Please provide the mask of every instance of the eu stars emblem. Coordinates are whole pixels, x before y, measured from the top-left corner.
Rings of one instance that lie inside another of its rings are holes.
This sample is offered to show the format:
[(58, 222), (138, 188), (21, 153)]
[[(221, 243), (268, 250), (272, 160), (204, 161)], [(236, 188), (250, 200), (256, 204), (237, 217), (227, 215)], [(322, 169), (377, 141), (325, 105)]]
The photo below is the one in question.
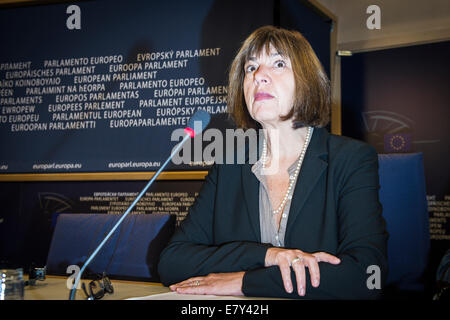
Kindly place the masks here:
[(407, 133), (396, 133), (392, 134), (385, 134), (384, 137), (384, 151), (388, 153), (395, 153), (410, 152), (411, 150), (411, 134)]

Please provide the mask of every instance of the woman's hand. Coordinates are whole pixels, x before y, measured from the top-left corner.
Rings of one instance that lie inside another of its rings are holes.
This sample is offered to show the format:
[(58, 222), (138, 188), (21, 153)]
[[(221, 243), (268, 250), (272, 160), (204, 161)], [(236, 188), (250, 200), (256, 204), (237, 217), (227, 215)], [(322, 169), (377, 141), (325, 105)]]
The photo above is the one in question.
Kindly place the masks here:
[(277, 248), (269, 248), (266, 253), (265, 262), (266, 267), (278, 265), (280, 269), (285, 289), (287, 293), (292, 293), (293, 287), (291, 277), (291, 267), (293, 268), (296, 276), (298, 293), (301, 297), (305, 295), (306, 281), (305, 267), (308, 267), (310, 273), (311, 283), (313, 287), (318, 287), (320, 283), (320, 272), (318, 262), (325, 262), (333, 264), (340, 264), (340, 259), (330, 254), (323, 252), (307, 253), (300, 250)]
[(230, 295), (239, 296), (243, 295), (242, 290), (242, 283), (244, 272), (232, 272), (228, 273), (213, 273), (203, 277), (194, 277), (170, 286), (169, 288), (173, 291), (183, 294), (200, 294), (204, 295), (208, 294), (215, 295)]

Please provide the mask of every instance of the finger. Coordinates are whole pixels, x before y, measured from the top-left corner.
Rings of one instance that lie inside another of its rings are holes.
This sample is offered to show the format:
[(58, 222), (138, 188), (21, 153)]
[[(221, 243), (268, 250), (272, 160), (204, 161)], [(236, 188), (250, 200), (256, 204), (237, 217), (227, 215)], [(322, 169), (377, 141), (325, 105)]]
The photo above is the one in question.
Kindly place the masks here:
[(298, 293), (300, 296), (304, 296), (305, 294), (306, 282), (305, 267), (301, 261), (294, 263), (292, 266), (294, 270), (296, 276), (297, 288)]
[(187, 279), (189, 280), (185, 280), (181, 282), (173, 284), (170, 286), (169, 287), (172, 291), (176, 290), (176, 288), (188, 285), (191, 281), (191, 280)]
[(185, 283), (180, 283), (174, 284), (168, 287), (172, 291), (177, 291), (178, 288), (186, 287), (190, 286), (189, 284), (184, 282)]
[(169, 288), (172, 290), (177, 290), (175, 289), (181, 287), (185, 287), (194, 286), (197, 280), (199, 283), (201, 283), (203, 279), (203, 277), (193, 277), (172, 285)]
[(320, 283), (320, 271), (318, 263), (315, 258), (316, 257), (309, 257), (304, 259), (304, 263), (307, 265), (309, 270), (311, 283), (313, 287), (318, 287)]
[(313, 253), (313, 255), (316, 258), (317, 262), (325, 262), (333, 264), (338, 264), (342, 261), (339, 258), (333, 255), (329, 254), (325, 252), (316, 252), (318, 253)]
[(184, 294), (197, 294), (202, 295), (200, 294), (205, 294), (207, 287), (206, 285), (201, 285), (197, 286), (192, 286), (178, 287), (176, 290), (177, 293)]
[(175, 291), (178, 287), (182, 286), (185, 281), (177, 283), (176, 283), (169, 286), (169, 289), (173, 291)]
[(291, 277), (291, 270), (288, 262), (282, 262), (284, 263), (280, 263), (279, 266), (283, 282), (286, 292), (291, 293), (292, 293), (293, 289), (293, 287)]

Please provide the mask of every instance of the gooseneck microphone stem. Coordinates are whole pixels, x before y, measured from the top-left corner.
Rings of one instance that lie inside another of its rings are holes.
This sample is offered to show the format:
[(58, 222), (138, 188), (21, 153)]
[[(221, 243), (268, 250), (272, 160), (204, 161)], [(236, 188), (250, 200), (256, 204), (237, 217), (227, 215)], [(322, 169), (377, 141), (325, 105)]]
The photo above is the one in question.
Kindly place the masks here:
[(180, 149), (185, 142), (191, 137), (189, 134), (186, 134), (182, 141), (174, 148), (171, 154), (165, 162), (153, 176), (152, 178), (133, 202), (118, 221), (116, 223), (107, 235), (86, 261), (80, 270), (76, 278), (71, 290), (70, 295), (70, 300), (74, 300), (77, 287), (84, 271), (89, 264), (94, 258), (111, 236), (141, 198), (163, 170), (176, 153), (177, 154)]

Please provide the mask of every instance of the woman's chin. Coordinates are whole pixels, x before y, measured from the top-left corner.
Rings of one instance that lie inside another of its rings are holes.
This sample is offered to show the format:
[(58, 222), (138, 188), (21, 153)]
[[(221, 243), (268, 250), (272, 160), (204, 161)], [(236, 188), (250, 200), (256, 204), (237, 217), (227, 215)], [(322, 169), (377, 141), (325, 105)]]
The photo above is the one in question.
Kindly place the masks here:
[(279, 122), (279, 115), (277, 114), (271, 113), (267, 113), (263, 112), (265, 113), (259, 113), (255, 115), (254, 119), (258, 122), (262, 124), (267, 124), (276, 123), (278, 120)]

